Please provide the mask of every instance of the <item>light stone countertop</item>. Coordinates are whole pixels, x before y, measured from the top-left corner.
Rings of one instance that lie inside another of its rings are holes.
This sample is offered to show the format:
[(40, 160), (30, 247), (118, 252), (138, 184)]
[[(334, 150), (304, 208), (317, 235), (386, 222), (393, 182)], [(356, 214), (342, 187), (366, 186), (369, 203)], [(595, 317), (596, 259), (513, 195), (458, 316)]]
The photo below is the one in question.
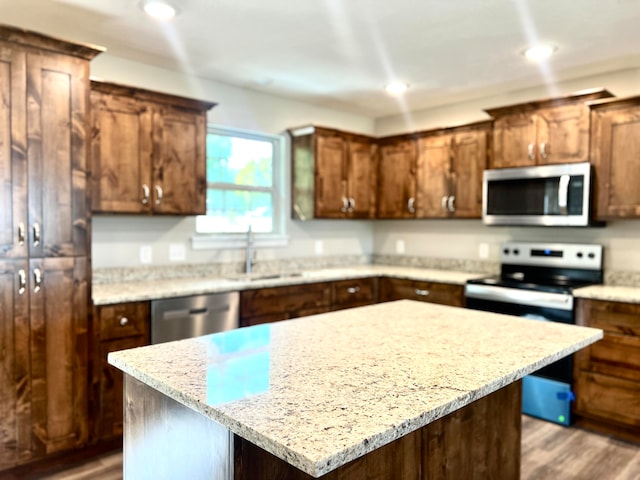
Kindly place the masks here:
[(640, 304), (640, 287), (605, 285), (595, 285), (576, 289), (573, 293), (576, 298), (592, 299), (596, 300), (631, 303)]
[(188, 407), (218, 422), (233, 432), (313, 476), (320, 476), (509, 384), (549, 363), (574, 352), (602, 338), (601, 330), (412, 301), (398, 301), (240, 329), (197, 338), (110, 353), (109, 362), (130, 375)]
[(259, 273), (253, 274), (253, 280), (248, 280), (242, 274), (230, 275), (225, 278), (201, 278), (152, 280), (106, 284), (96, 284), (92, 286), (92, 299), (94, 305), (102, 305), (213, 293), (236, 291), (259, 288), (361, 278), (375, 276), (381, 276), (464, 285), (468, 279), (481, 277), (487, 274), (473, 273), (395, 266), (371, 265), (359, 265), (350, 267), (309, 270), (277, 278), (264, 278), (272, 275)]

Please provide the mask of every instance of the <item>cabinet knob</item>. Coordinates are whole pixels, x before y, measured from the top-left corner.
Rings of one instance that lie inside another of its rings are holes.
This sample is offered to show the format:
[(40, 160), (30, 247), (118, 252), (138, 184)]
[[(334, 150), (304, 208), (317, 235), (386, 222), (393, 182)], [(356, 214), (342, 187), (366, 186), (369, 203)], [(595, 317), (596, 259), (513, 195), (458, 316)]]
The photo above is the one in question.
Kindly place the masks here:
[(40, 226), (38, 222), (35, 222), (32, 227), (33, 231), (33, 246), (38, 246), (40, 245), (41, 237), (41, 231)]
[(445, 196), (443, 196), (441, 202), (441, 206), (442, 210), (447, 211), (447, 202), (448, 198), (445, 194)]
[(548, 146), (547, 142), (541, 142), (540, 147), (540, 152), (541, 158), (546, 159), (548, 158)]
[(18, 293), (19, 295), (23, 295), (25, 293), (26, 289), (26, 284), (27, 280), (26, 273), (24, 269), (20, 269), (18, 272)]
[(341, 211), (342, 213), (346, 213), (348, 209), (349, 205), (349, 201), (346, 197), (342, 197), (342, 206)]
[(430, 293), (430, 291), (428, 290), (419, 289), (415, 289), (415, 294), (418, 296), (428, 296)]
[(143, 184), (142, 187), (143, 196), (141, 200), (142, 205), (146, 205), (149, 203), (150, 191), (149, 187), (147, 184)]
[(34, 278), (34, 293), (38, 293), (41, 289), (42, 283), (42, 273), (40, 269), (39, 268), (35, 268), (33, 272)]
[(528, 156), (529, 160), (534, 161), (535, 159), (535, 145), (534, 143), (530, 143), (528, 146)]
[(121, 317), (119, 322), (121, 326), (125, 326), (129, 323), (129, 319), (127, 317), (123, 316), (124, 317)]
[(25, 224), (21, 222), (18, 226), (18, 242), (21, 247), (25, 244)]
[(349, 212), (353, 212), (355, 208), (356, 204), (355, 199), (352, 197), (351, 196), (348, 200), (349, 208), (348, 207)]
[(347, 292), (351, 294), (354, 294), (359, 292), (360, 291), (360, 287), (356, 286), (357, 287), (351, 287), (347, 288)]
[(450, 195), (447, 202), (447, 208), (450, 213), (455, 213), (455, 197), (454, 195)]

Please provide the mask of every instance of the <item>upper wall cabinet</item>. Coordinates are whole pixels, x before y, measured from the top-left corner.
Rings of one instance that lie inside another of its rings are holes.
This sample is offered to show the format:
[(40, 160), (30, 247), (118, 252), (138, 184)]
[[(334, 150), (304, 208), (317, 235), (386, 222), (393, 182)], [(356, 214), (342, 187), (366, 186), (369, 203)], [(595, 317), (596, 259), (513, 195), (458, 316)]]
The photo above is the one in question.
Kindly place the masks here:
[(91, 141), (91, 163), (93, 196), (91, 209), (97, 213), (142, 213), (190, 215), (206, 214), (206, 112), (215, 104), (108, 83), (91, 81), (92, 136)]
[(591, 160), (596, 172), (596, 217), (601, 219), (620, 218), (640, 218), (640, 212), (640, 142), (640, 96), (626, 99), (597, 102), (591, 105), (592, 126), (591, 141)]
[(493, 143), (494, 151), (490, 168), (516, 167), (533, 165), (583, 162), (589, 160), (589, 108), (584, 102), (610, 97), (611, 93), (605, 90), (591, 90), (564, 97), (484, 110), (494, 118)]
[(482, 171), (487, 168), (491, 141), (491, 122), (482, 122), (476, 124), (421, 134), (417, 141), (417, 168), (415, 214), (416, 218), (445, 218), (449, 217), (466, 218), (480, 218), (482, 211)]
[(378, 191), (378, 210), (377, 217), (386, 219), (415, 218), (416, 214), (416, 179), (417, 149), (416, 140), (410, 136), (386, 137), (379, 140)]
[(317, 218), (373, 218), (375, 214), (375, 193), (376, 175), (375, 146), (373, 140), (369, 137), (313, 126), (289, 130), (292, 137), (292, 218), (302, 220)]

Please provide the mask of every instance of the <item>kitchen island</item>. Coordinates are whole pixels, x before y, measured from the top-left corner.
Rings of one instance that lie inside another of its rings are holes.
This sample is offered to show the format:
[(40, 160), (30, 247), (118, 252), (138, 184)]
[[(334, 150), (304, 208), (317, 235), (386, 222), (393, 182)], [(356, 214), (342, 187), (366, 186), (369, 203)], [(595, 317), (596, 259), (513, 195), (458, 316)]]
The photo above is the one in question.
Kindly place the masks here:
[(603, 338), (600, 330), (403, 300), (314, 316), (109, 354), (109, 362), (125, 372), (125, 413), (124, 458), (125, 478), (289, 479), (434, 478), (519, 478), (521, 377)]

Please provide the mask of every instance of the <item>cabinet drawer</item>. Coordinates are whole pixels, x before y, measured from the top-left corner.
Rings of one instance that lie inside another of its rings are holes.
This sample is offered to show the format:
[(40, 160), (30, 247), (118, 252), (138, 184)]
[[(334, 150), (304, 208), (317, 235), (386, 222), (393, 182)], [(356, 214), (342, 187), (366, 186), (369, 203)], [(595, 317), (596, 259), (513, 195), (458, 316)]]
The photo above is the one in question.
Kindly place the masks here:
[(618, 422), (629, 426), (640, 427), (640, 382), (632, 381), (590, 372), (579, 372), (575, 379), (576, 387), (576, 403), (575, 408), (577, 413), (591, 417), (596, 417), (606, 420)]
[(360, 306), (369, 305), (376, 302), (376, 278), (365, 278), (340, 281), (333, 282), (333, 300), (332, 304), (334, 309), (349, 308)]
[(96, 307), (97, 313), (97, 318), (99, 322), (100, 336), (100, 340), (106, 340), (139, 335), (148, 336), (150, 317), (150, 307), (149, 302), (135, 302), (100, 306)]
[(323, 307), (329, 307), (331, 303), (331, 283), (313, 283), (280, 287), (264, 288), (242, 291), (240, 295), (241, 318), (258, 317), (273, 314), (285, 314), (280, 318), (292, 318), (294, 312)]
[(404, 299), (408, 299), (460, 307), (464, 305), (464, 288), (461, 286), (448, 284), (402, 279), (382, 278), (380, 281), (380, 301), (390, 301)]
[(581, 321), (589, 323), (581, 323), (588, 326), (601, 329), (607, 332), (633, 337), (640, 340), (640, 305), (615, 302), (597, 301), (581, 300), (581, 306), (584, 310), (584, 314)]

